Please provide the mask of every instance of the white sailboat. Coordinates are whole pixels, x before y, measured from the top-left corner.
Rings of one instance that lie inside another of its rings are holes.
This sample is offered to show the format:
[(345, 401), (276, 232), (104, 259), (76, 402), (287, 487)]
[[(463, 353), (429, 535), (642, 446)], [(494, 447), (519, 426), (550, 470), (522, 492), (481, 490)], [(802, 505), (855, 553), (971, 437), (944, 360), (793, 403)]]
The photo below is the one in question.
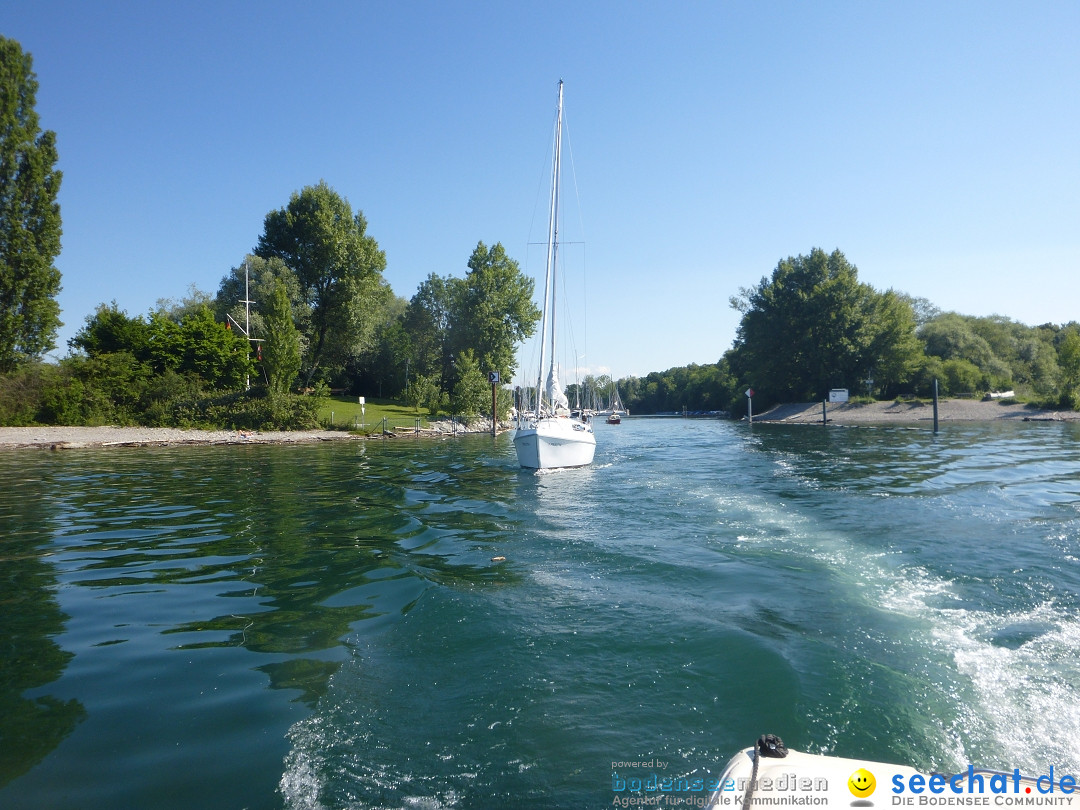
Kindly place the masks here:
[[(535, 409), (528, 413), (519, 413), (514, 443), (520, 465), (525, 468), (542, 469), (585, 466), (593, 461), (596, 443), (592, 425), (583, 419), (570, 416), (568, 401), (559, 383), (556, 365), (556, 282), (558, 271), (558, 228), (563, 116), (563, 83), (560, 79), (558, 86), (558, 105), (549, 218), (548, 245), (545, 274), (544, 301), (541, 324), (541, 345)], [(545, 342), (551, 350), (545, 383)]]
[(624, 414), (628, 415), (622, 404), (617, 387), (615, 387), (612, 394), (609, 405), (606, 422), (608, 424), (621, 424), (621, 418)]

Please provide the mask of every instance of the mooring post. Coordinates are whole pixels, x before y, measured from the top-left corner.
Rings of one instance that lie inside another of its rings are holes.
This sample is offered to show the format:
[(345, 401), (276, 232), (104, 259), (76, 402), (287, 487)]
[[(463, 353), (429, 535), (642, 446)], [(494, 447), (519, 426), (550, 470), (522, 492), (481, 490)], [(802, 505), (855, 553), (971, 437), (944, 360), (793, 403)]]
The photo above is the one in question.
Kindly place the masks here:
[(937, 378), (934, 378), (933, 383), (933, 432), (937, 433), (939, 429), (938, 404), (939, 397), (938, 392), (938, 382)]
[(827, 426), (827, 400), (823, 400), (822, 405), (822, 424)]

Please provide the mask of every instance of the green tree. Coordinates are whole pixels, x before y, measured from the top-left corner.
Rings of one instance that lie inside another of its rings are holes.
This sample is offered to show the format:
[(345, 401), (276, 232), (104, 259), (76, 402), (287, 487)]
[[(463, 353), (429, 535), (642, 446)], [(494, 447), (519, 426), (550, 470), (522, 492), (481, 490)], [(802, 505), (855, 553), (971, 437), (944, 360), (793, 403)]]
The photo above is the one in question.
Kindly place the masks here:
[(901, 298), (909, 304), (914, 315), (917, 328), (937, 317), (941, 314), (941, 309), (924, 297), (920, 297), (912, 296), (906, 293), (896, 292), (895, 294)]
[(373, 315), (390, 294), (381, 274), (386, 265), (385, 254), (366, 232), (367, 224), (362, 212), (354, 213), (349, 203), (322, 181), (318, 185), (306, 187), (291, 196), (288, 206), (268, 213), (255, 253), (264, 259), (279, 258), (296, 274), (301, 298), (310, 309), (310, 322), (306, 330), (306, 344), (302, 364), (306, 385), (312, 378), (321, 367), (339, 368), (369, 345), (376, 325)]
[(146, 361), (149, 357), (150, 328), (147, 322), (141, 317), (131, 317), (121, 310), (115, 300), (109, 304), (100, 304), (92, 315), (87, 316), (85, 324), (68, 343), (70, 348), (83, 350), (89, 358), (108, 353), (128, 352), (140, 361)]
[(386, 301), (376, 327), (376, 338), (373, 347), (360, 358), (360, 365), (353, 379), (353, 384), (357, 391), (378, 391), (380, 396), (397, 396), (406, 392), (411, 377), (417, 375), (412, 359), (413, 352), (409, 335), (403, 324), (407, 303), (403, 298), (394, 296)]
[(179, 324), (188, 316), (199, 313), (205, 307), (213, 307), (214, 297), (209, 293), (199, 289), (194, 283), (188, 286), (187, 295), (179, 299), (167, 298), (161, 298), (157, 299), (154, 309), (171, 320)]
[(449, 277), (444, 278), (432, 273), (419, 287), (407, 306), (403, 318), (403, 328), (408, 335), (413, 365), (417, 374), (425, 375), (438, 385), (449, 372), (451, 355), (449, 343), (449, 331), (454, 287), (461, 281)]
[(418, 415), (422, 406), (428, 407), (430, 412), (434, 413), (437, 408), (439, 400), (439, 390), (434, 381), (423, 375), (417, 374), (410, 382), (406, 396), (406, 403), (413, 408)]
[(159, 310), (151, 315), (149, 350), (152, 365), (156, 373), (162, 374), (168, 371), (195, 375), (212, 388), (239, 389), (252, 369), (249, 343), (243, 336), (235, 333), (216, 320), (208, 306), (186, 316), (181, 323), (177, 323)]
[[(919, 331), (919, 336), (924, 343), (926, 355), (940, 357), (943, 361), (962, 360), (974, 366), (980, 374), (974, 381), (965, 366), (964, 373), (954, 377), (953, 385), (961, 385), (960, 380), (972, 386), (963, 391), (973, 392), (982, 389), (1012, 385), (1012, 372), (1008, 364), (995, 353), (990, 343), (975, 327), (976, 319), (949, 312), (941, 315), (924, 325)], [(952, 393), (964, 392), (954, 387)]]
[(770, 278), (763, 278), (756, 287), (742, 290), (730, 303), (743, 314), (729, 361), (738, 378), (758, 390), (764, 402), (822, 399), (832, 387), (855, 387), (879, 366), (887, 367), (891, 384), (903, 383), (915, 365), (904, 360), (907, 353), (916, 349), (913, 337), (915, 317), (910, 303), (897, 293), (883, 295), (858, 280), (857, 270), (838, 249), (829, 255), (817, 247), (807, 256), (791, 257), (778, 263)]
[(943, 361), (942, 368), (943, 374), (940, 393), (955, 395), (976, 392), (981, 385), (985, 385), (985, 380), (979, 368), (973, 363), (962, 358), (951, 358)]
[(455, 354), (471, 349), (482, 372), (498, 371), (503, 379), (511, 380), (516, 370), (515, 348), (518, 344), (533, 335), (541, 314), (533, 302), (534, 280), (521, 273), (518, 263), (509, 257), (499, 242), (490, 249), (480, 241), (468, 262), (469, 269), (457, 295), (452, 296), (450, 325)]
[(472, 350), (464, 350), (455, 357), (455, 371), (452, 391), (450, 397), (450, 405), (453, 413), (468, 417), (475, 416), (490, 409), (490, 385)]
[(248, 254), (239, 266), (233, 268), (222, 279), (212, 305), (215, 317), (224, 322), (229, 318), (240, 327), (247, 325), (250, 338), (265, 338), (266, 328), (263, 315), (270, 305), (270, 300), (279, 285), (283, 285), (286, 290), (293, 321), (301, 335), (301, 350), (304, 345), (302, 334), (310, 327), (311, 312), (310, 307), (304, 299), (297, 276), (280, 258), (274, 257), (267, 259)]
[(56, 333), (61, 324), (57, 297), (62, 276), (53, 263), (60, 252), (61, 220), (57, 198), (62, 176), (54, 167), (58, 159), (55, 132), (41, 131), (35, 105), (38, 85), (29, 53), (25, 53), (17, 41), (0, 36), (0, 373), (6, 373), (54, 348)]
[(642, 382), (641, 378), (632, 376), (619, 379), (618, 385), (622, 398), (624, 406), (632, 413), (637, 413), (639, 404), (641, 400)]
[(902, 294), (889, 290), (873, 299), (871, 318), (873, 326), (868, 351), (872, 364), (868, 372), (875, 381), (875, 389), (886, 398), (900, 394), (904, 385), (909, 381), (924, 362), (923, 347), (916, 334), (918, 316), (909, 298)]
[(269, 295), (263, 320), (264, 336), (261, 351), (263, 365), (267, 376), (267, 387), (272, 396), (287, 393), (300, 370), (301, 364), (300, 337), (293, 320), (287, 287), (283, 280), (278, 279)]
[(1058, 346), (1058, 365), (1061, 371), (1060, 388), (1060, 406), (1076, 409), (1080, 405), (1080, 332), (1069, 329)]

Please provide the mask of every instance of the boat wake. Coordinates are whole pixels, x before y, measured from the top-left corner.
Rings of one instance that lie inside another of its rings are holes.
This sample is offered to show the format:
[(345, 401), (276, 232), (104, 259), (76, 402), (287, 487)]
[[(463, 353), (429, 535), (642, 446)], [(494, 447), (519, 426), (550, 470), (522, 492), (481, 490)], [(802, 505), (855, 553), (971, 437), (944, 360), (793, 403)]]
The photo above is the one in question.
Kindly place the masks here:
[(922, 592), (892, 593), (891, 606), (900, 611), (908, 611), (928, 622), (932, 629), (928, 642), (938, 657), (952, 661), (957, 676), (955, 693), (956, 713), (947, 735), (956, 741), (954, 767), (972, 764), (1042, 774), (1051, 763), (1060, 771), (1076, 774), (1080, 769), (1080, 703), (1076, 685), (1080, 683), (1080, 661), (1073, 652), (1080, 646), (1080, 620), (1050, 599), (1025, 611), (999, 613), (967, 607), (946, 582), (937, 582)]
[[(859, 756), (852, 746), (860, 731), (878, 744), (877, 758), (908, 762), (924, 769), (955, 770), (969, 765), (1041, 773), (1052, 763), (1061, 772), (1080, 773), (1080, 657), (1080, 614), (1067, 593), (1059, 600), (1044, 586), (995, 575), (977, 559), (913, 563), (925, 550), (895, 537), (885, 544), (877, 543), (873, 524), (858, 532), (832, 519), (823, 524), (815, 512), (756, 493), (716, 498), (732, 538), (722, 543), (740, 559), (768, 569), (772, 586), (803, 606), (812, 618), (788, 618), (781, 607), (772, 609), (797, 631), (788, 654), (800, 672), (820, 668), (808, 658), (823, 655), (819, 647), (831, 648), (840, 661), (850, 696), (838, 704), (836, 684), (806, 682), (807, 693), (825, 693), (808, 707), (811, 736), (824, 754), (840, 750), (847, 756)], [(894, 526), (910, 519), (908, 512), (934, 512), (934, 499), (919, 503), (893, 498), (881, 521)], [(870, 703), (894, 707), (897, 717), (870, 731), (853, 727), (851, 718), (864, 716)], [(734, 619), (758, 634), (776, 634), (777, 624), (740, 618)], [(970, 522), (975, 516), (960, 512), (957, 522)], [(897, 722), (911, 726), (909, 732), (897, 732)], [(761, 606), (749, 606), (760, 618)], [(883, 741), (881, 733), (896, 735)]]

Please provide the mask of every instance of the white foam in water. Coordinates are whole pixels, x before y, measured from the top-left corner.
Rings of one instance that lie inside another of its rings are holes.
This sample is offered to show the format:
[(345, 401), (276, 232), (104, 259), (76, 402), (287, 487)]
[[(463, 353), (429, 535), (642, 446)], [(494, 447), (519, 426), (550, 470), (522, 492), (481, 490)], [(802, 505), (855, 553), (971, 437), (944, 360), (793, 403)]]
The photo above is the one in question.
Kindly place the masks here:
[[(329, 750), (364, 750), (353, 740), (346, 739), (347, 733), (336, 729), (334, 723), (317, 714), (297, 722), (290, 730), (288, 736), (293, 746), (284, 759), (285, 768), (279, 783), (279, 789), (288, 810), (327, 810), (320, 798), (329, 765), (325, 752)], [(371, 761), (343, 764), (354, 765), (364, 772), (364, 778), (369, 786), (380, 787), (392, 792), (413, 781), (409, 775), (391, 775), (388, 770)], [(457, 795), (452, 791), (447, 791), (444, 801), (432, 796), (414, 795), (401, 796), (400, 810), (446, 810), (457, 805)]]
[[(913, 619), (912, 640), (929, 646), (921, 661), (912, 661), (913, 668), (925, 669), (940, 694), (925, 697), (924, 710), (932, 716), (935, 701), (946, 700), (955, 714), (934, 743), (949, 762), (938, 762), (943, 767), (963, 767), (967, 764), (1041, 774), (1053, 763), (1056, 773), (1080, 773), (1080, 681), (1080, 619), (1046, 601), (1028, 611), (1003, 614), (971, 608), (971, 603), (962, 601), (951, 581), (934, 575), (922, 567), (889, 564), (898, 559), (893, 552), (870, 553), (840, 533), (813, 531), (808, 519), (761, 498), (739, 498), (742, 515), (735, 518), (739, 544), (765, 542), (777, 548), (795, 548), (829, 564), (838, 579), (853, 577), (854, 591), (890, 613)], [(723, 506), (731, 517), (732, 502)]]
[[(291, 748), (284, 758), (284, 767), (278, 788), (287, 810), (321, 810), (342, 806), (342, 798), (347, 797), (349, 807), (378, 808), (382, 810), (448, 810), (461, 805), (460, 792), (415, 776), (401, 767), (413, 767), (416, 760), (406, 757), (400, 765), (393, 764), (393, 745), (378, 739), (372, 725), (379, 728), (375, 713), (353, 711), (357, 684), (334, 685), (346, 668), (331, 678), (330, 686), (313, 714), (296, 722), (287, 733)], [(370, 795), (358, 796), (358, 786), (390, 803), (370, 804)], [(459, 778), (475, 778), (475, 773), (456, 773)], [(346, 704), (337, 703), (334, 696), (345, 696)], [(438, 790), (438, 796), (424, 793), (429, 790)], [(447, 759), (436, 751), (435, 758)]]
[(1046, 601), (1028, 611), (1001, 614), (959, 606), (947, 607), (950, 597), (955, 598), (950, 582), (935, 578), (919, 568), (908, 571), (912, 578), (890, 588), (883, 604), (888, 609), (923, 620), (932, 628), (930, 641), (937, 655), (950, 660), (967, 687), (950, 696), (957, 701), (958, 727), (949, 729), (957, 739), (953, 766), (975, 765), (1040, 774), (1054, 764), (1056, 772), (1076, 774), (1080, 768), (1080, 699), (1075, 684), (1080, 684), (1080, 660), (1072, 653), (1080, 644), (1080, 621)]
[(318, 741), (322, 738), (316, 729), (320, 723), (318, 716), (313, 716), (297, 722), (288, 734), (292, 747), (285, 759), (285, 768), (279, 784), (279, 790), (283, 797), (285, 806), (291, 810), (324, 810), (319, 800), (321, 784), (319, 776), (321, 757), (316, 753), (320, 748)]
[[(1002, 616), (973, 611), (958, 611), (938, 632), (940, 638), (952, 647), (958, 671), (971, 679), (979, 706), (978, 717), (985, 733), (996, 742), (1009, 758), (1009, 766), (1043, 774), (1051, 763), (1060, 772), (1076, 774), (1080, 768), (1080, 699), (1075, 684), (1080, 684), (1080, 663), (1074, 653), (1080, 643), (1080, 624), (1075, 617), (1061, 615), (1051, 603), (1043, 603), (1027, 613)], [(1015, 626), (1035, 626), (1044, 625), (1049, 629), (1024, 641), (1014, 648), (993, 643), (993, 634)]]

